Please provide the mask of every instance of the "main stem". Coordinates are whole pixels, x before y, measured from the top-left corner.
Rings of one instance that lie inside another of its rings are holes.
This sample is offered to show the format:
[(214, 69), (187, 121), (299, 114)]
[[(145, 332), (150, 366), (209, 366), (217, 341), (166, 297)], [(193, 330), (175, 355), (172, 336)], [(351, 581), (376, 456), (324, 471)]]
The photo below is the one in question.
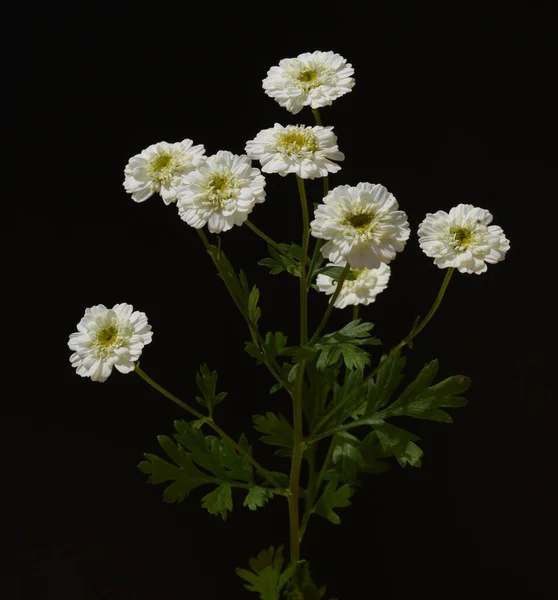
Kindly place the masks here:
[[(300, 496), (300, 476), (304, 450), (302, 398), (306, 361), (301, 361), (298, 365), (297, 370), (293, 402), (293, 428), (294, 432), (293, 449), (289, 487), (290, 494), (288, 498), (289, 504), (290, 539), (291, 560), (295, 565), (300, 559), (300, 516), (299, 512)], [(306, 193), (303, 179), (297, 176), (297, 183), (301, 203), (302, 221), (302, 246), (301, 269), (299, 295), (300, 305), (300, 345), (303, 346), (308, 342), (307, 303), (307, 275), (306, 266), (308, 254), (310, 228)]]
[(262, 466), (243, 448), (238, 444), (210, 419), (205, 415), (191, 407), (169, 392), (145, 373), (136, 362), (135, 372), (145, 381), (160, 393), (185, 410), (194, 416), (199, 419), (203, 419), (207, 425), (217, 433), (221, 438), (229, 443), (234, 449), (251, 463), (261, 476), (274, 486), (278, 491), (283, 489), (278, 483), (270, 472)]
[(293, 409), (294, 421), (294, 435), (293, 454), (289, 484), (289, 489), (290, 495), (288, 496), (290, 529), (290, 548), (291, 560), (295, 565), (300, 559), (300, 518), (299, 513), (300, 491), (300, 476), (305, 443), (303, 439), (302, 420), (302, 394), (304, 375), (306, 365), (306, 361), (298, 362)]
[(307, 202), (307, 198), (304, 184), (304, 180), (297, 175), (297, 181), (301, 204), (303, 225), (302, 236), (302, 250), (301, 265), (300, 288), (300, 340), (301, 346), (306, 344), (308, 337), (307, 310), (307, 280), (306, 265), (308, 254), (310, 227), (309, 229), (309, 216)]

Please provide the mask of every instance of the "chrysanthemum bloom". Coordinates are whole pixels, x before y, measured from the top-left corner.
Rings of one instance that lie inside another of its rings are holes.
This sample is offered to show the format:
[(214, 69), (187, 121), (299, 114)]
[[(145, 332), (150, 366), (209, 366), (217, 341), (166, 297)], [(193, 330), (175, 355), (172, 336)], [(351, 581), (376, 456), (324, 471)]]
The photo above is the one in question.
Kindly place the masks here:
[(101, 304), (86, 309), (85, 314), (77, 326), (78, 332), (70, 335), (68, 347), (75, 352), (69, 357), (73, 367), (77, 368), (77, 374), (83, 377), (90, 377), (94, 381), (104, 382), (111, 374), (113, 366), (122, 373), (128, 373), (134, 370), (134, 362), (138, 360), (145, 345), (151, 342), (152, 336), (151, 327), (148, 323), (146, 316), (143, 312), (133, 311), (132, 305), (126, 304), (116, 304), (111, 310)]
[(180, 217), (191, 226), (198, 229), (207, 224), (210, 232), (217, 233), (229, 230), (235, 225), (240, 225), (247, 219), (255, 204), (265, 202), (265, 180), (259, 169), (251, 167), (251, 160), (247, 155), (238, 156), (226, 151), (220, 151), (211, 156), (185, 177), (184, 184), (179, 190), (177, 203)]
[(315, 218), (310, 224), (313, 237), (329, 240), (321, 247), (322, 254), (332, 262), (337, 264), (347, 260), (353, 269), (376, 269), (383, 263), (388, 263), (395, 258), (397, 252), (402, 251), (409, 236), (410, 232), (406, 214), (398, 209), (398, 204), (394, 196), (381, 184), (360, 183), (355, 187), (339, 186), (330, 191), (315, 211)]
[(295, 58), (289, 58), (281, 60), (278, 66), (272, 66), (263, 82), (263, 87), (266, 93), (293, 114), (300, 112), (304, 106), (309, 106), (313, 109), (331, 105), (334, 100), (351, 91), (355, 83), (353, 78), (354, 70), (351, 65), (341, 56), (332, 52), (316, 51), (312, 53), (304, 53)]
[[(337, 308), (344, 308), (349, 305), (367, 305), (375, 301), (377, 295), (381, 292), (386, 289), (390, 276), (390, 268), (387, 264), (383, 263), (376, 269), (352, 269), (351, 273), (355, 276), (355, 280), (345, 280), (338, 297), (334, 305)], [(316, 279), (316, 283), (320, 291), (328, 295), (332, 295), (337, 288), (338, 282), (332, 278), (324, 274), (319, 274)], [(329, 263), (327, 266), (345, 266), (345, 262), (338, 264)]]
[(125, 169), (125, 180), (123, 185), (134, 201), (142, 202), (148, 199), (156, 192), (160, 194), (166, 205), (176, 201), (176, 191), (184, 176), (203, 160), (205, 151), (203, 145), (193, 146), (192, 140), (186, 139), (181, 142), (174, 143), (160, 142), (150, 146), (137, 155), (131, 158)]
[(434, 263), (441, 268), (453, 267), (464, 273), (482, 274), (487, 270), (487, 263), (492, 264), (504, 260), (506, 252), (511, 247), (500, 226), (489, 225), (494, 217), (487, 210), (468, 204), (460, 204), (450, 210), (449, 214), (444, 211), (439, 211), (435, 213), (427, 213), (426, 217), (419, 227), (418, 232), (420, 246), (427, 256), (434, 258)]
[(303, 179), (312, 179), (326, 176), (330, 173), (335, 173), (342, 168), (332, 160), (344, 160), (344, 154), (338, 150), (337, 139), (331, 127), (290, 125), (285, 127), (276, 123), (273, 128), (263, 130), (258, 133), (255, 139), (247, 142), (245, 150), (250, 157), (260, 161), (263, 173), (277, 173), (284, 176), (290, 173), (295, 173)]

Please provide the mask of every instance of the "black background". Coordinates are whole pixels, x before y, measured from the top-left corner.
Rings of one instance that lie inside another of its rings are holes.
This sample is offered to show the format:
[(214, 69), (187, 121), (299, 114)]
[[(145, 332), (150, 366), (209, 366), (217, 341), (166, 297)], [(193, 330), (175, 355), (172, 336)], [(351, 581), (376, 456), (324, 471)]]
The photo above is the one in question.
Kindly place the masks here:
[[(419, 249), (415, 231), (425, 214), (466, 202), (489, 209), (512, 243), (506, 259), (481, 276), (455, 274), (439, 312), (409, 353), (408, 374), (438, 356), (441, 377), (462, 372), (472, 378), (468, 407), (454, 411), (455, 424), (411, 423), (425, 453), (422, 469), (399, 469), (366, 480), (338, 527), (315, 517), (303, 547), (316, 581), (342, 600), (362, 598), (551, 598), (549, 532), (555, 518), (549, 488), (556, 469), (549, 456), (553, 375), (550, 353), (555, 188), (550, 186), (549, 131), (550, 60), (549, 3), (497, 10), (398, 6), (365, 10), (347, 2), (334, 8), (245, 4), (226, 7), (208, 3), (196, 6), (117, 4), (34, 10), (20, 38), (23, 63), (15, 86), (27, 138), (37, 145), (35, 167), (31, 230), (36, 243), (23, 303), (33, 318), (19, 361), (19, 391), (6, 405), (6, 462), (17, 467), (6, 496), (15, 503), (9, 519), (1, 594), (7, 599), (110, 599), (249, 598), (234, 570), (264, 547), (288, 542), (287, 506), (280, 498), (254, 514), (241, 507), (240, 497), (226, 524), (201, 509), (199, 489), (180, 505), (163, 504), (161, 486), (150, 486), (136, 466), (144, 452), (158, 452), (156, 435), (172, 431), (172, 421), (186, 415), (134, 375), (115, 374), (103, 385), (76, 376), (68, 361), (67, 339), (88, 305), (127, 302), (147, 314), (155, 335), (142, 355), (142, 368), (185, 401), (195, 396), (195, 372), (203, 361), (220, 372), (220, 388), (230, 393), (217, 412), (218, 422), (235, 437), (246, 430), (262, 462), (286, 469), (250, 432), (251, 414), (271, 410), (290, 415), (288, 397), (266, 393), (274, 381), (241, 350), (248, 334), (194, 231), (157, 197), (136, 205), (121, 187), (127, 160), (152, 143), (191, 138), (211, 155), (222, 148), (242, 155), (246, 141), (274, 123), (313, 123), (310, 110), (293, 116), (264, 94), (260, 82), (279, 59), (318, 49), (337, 51), (354, 65), (356, 84), (352, 92), (321, 111), (324, 124), (333, 125), (346, 159), (331, 185), (381, 182), (396, 196), (415, 233), (393, 264), (389, 288), (361, 314), (376, 324), (376, 333), (388, 348), (406, 334), (415, 316), (427, 312), (444, 275)], [(221, 235), (226, 254), (262, 289), (262, 330), (281, 329), (296, 340), (297, 282), (285, 274), (273, 277), (255, 263), (267, 253), (264, 243), (244, 227)], [(276, 240), (299, 240), (300, 212), (294, 177), (267, 176), (267, 199), (250, 218)], [(310, 302), (310, 322), (315, 327), (327, 302), (315, 293)], [(347, 312), (336, 311), (329, 330), (346, 322)], [(320, 181), (308, 184), (311, 200), (319, 200)]]

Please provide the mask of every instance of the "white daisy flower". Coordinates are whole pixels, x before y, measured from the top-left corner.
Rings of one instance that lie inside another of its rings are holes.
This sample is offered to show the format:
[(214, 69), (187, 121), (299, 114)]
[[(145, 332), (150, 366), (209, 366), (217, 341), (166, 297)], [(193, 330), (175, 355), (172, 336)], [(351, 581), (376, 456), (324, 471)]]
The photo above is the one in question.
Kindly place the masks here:
[[(355, 280), (345, 280), (338, 297), (334, 305), (337, 308), (344, 308), (349, 305), (368, 305), (375, 301), (377, 295), (381, 292), (386, 289), (390, 276), (390, 268), (386, 263), (381, 263), (377, 269), (351, 269), (351, 273), (355, 276)], [(321, 273), (317, 276), (316, 283), (320, 291), (328, 295), (332, 295), (335, 291), (337, 287), (338, 281), (324, 274)], [(328, 266), (342, 267), (346, 265), (346, 261), (338, 264), (329, 263)]]
[(293, 114), (300, 112), (304, 106), (309, 106), (313, 109), (331, 105), (334, 100), (351, 91), (355, 83), (353, 78), (354, 70), (351, 65), (341, 56), (332, 52), (316, 51), (312, 53), (304, 53), (295, 58), (289, 58), (281, 60), (278, 66), (272, 66), (263, 82), (263, 87), (266, 93)]
[(303, 179), (313, 179), (319, 177), (325, 177), (330, 173), (336, 173), (342, 168), (331, 160), (344, 160), (344, 154), (338, 150), (337, 139), (331, 127), (290, 125), (285, 127), (276, 123), (273, 128), (263, 130), (258, 133), (255, 139), (247, 142), (245, 150), (250, 157), (260, 161), (263, 173), (277, 173), (284, 177), (290, 173), (295, 173)]
[(510, 244), (499, 226), (489, 225), (494, 217), (487, 210), (468, 204), (460, 204), (450, 210), (449, 214), (444, 211), (439, 211), (435, 213), (427, 213), (426, 217), (419, 227), (418, 232), (420, 246), (427, 256), (434, 258), (434, 263), (441, 268), (453, 267), (464, 273), (482, 274), (487, 270), (487, 263), (492, 264), (504, 260), (506, 252), (510, 249)]
[(94, 381), (104, 382), (111, 374), (113, 366), (122, 373), (128, 373), (134, 370), (134, 362), (138, 360), (145, 345), (151, 342), (152, 338), (151, 328), (144, 313), (134, 310), (131, 304), (116, 304), (111, 310), (101, 304), (86, 309), (84, 316), (77, 326), (78, 332), (70, 335), (68, 347), (75, 352), (70, 356), (70, 362), (80, 376), (89, 377)]
[(160, 142), (150, 146), (137, 155), (131, 158), (125, 169), (125, 176), (124, 187), (135, 202), (142, 202), (148, 199), (156, 192), (160, 194), (166, 205), (176, 201), (176, 191), (184, 176), (202, 161), (205, 150), (203, 145), (193, 146), (192, 140), (186, 139), (181, 142), (174, 143)]
[(177, 203), (180, 217), (190, 225), (198, 229), (207, 224), (210, 232), (217, 233), (230, 230), (234, 225), (240, 225), (247, 219), (255, 204), (265, 202), (265, 179), (258, 168), (252, 168), (250, 159), (247, 155), (238, 156), (226, 151), (220, 151), (211, 156), (185, 177), (184, 184), (178, 191), (178, 199)]
[(410, 232), (406, 214), (398, 209), (398, 204), (394, 196), (381, 184), (360, 183), (355, 187), (339, 186), (330, 191), (315, 211), (315, 219), (310, 223), (312, 236), (328, 240), (321, 248), (322, 254), (336, 265), (347, 260), (353, 269), (376, 269), (383, 263), (388, 263), (395, 258), (397, 252), (402, 251), (409, 236)]

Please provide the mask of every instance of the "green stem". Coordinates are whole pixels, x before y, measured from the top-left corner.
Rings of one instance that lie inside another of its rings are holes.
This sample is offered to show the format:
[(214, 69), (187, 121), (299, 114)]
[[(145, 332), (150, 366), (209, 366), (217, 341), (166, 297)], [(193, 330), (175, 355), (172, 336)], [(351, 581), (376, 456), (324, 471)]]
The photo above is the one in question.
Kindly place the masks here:
[(320, 114), (318, 109), (312, 109), (312, 112), (317, 126), (322, 126), (322, 123)]
[(306, 365), (306, 361), (301, 361), (298, 365), (295, 387), (295, 393), (293, 407), (294, 437), (293, 446), (293, 454), (290, 473), (288, 502), (289, 506), (290, 538), (291, 561), (295, 564), (300, 560), (300, 536), (299, 532), (300, 520), (299, 511), (300, 489), (300, 476), (305, 444), (303, 437), (302, 422), (302, 397), (304, 374)]
[[(309, 492), (310, 496), (304, 513), (300, 530), (300, 540), (302, 541), (310, 518), (315, 508), (315, 503), (332, 456), (336, 441), (335, 434), (331, 441), (325, 458), (318, 476), (313, 483), (314, 484), (309, 486)], [(315, 446), (312, 446), (310, 451), (312, 456)]]
[(302, 253), (301, 262), (300, 285), (300, 334), (301, 346), (305, 345), (308, 339), (307, 308), (307, 277), (306, 266), (308, 254), (310, 228), (309, 225), (309, 218), (306, 191), (305, 192), (304, 180), (297, 175), (297, 181), (299, 194), (301, 203), (303, 227), (302, 240)]
[(448, 268), (440, 289), (435, 301), (426, 316), (420, 324), (412, 330), (408, 336), (403, 340), (406, 344), (416, 337), (424, 328), (435, 314), (443, 298), (452, 276), (456, 268)]
[(331, 298), (325, 313), (317, 329), (310, 340), (309, 339), (308, 345), (312, 345), (318, 338), (322, 331), (325, 327), (329, 318), (335, 303), (340, 293), (346, 278), (350, 271), (350, 266), (348, 261), (338, 281), (336, 289)]
[(271, 473), (257, 462), (250, 454), (229, 436), (217, 425), (211, 420), (207, 420), (207, 416), (193, 408), (169, 392), (151, 378), (140, 368), (139, 363), (136, 362), (135, 371), (139, 376), (156, 390), (176, 404), (194, 416), (199, 419), (203, 419), (207, 425), (217, 433), (221, 438), (229, 443), (234, 449), (251, 463), (261, 476), (274, 486), (275, 488), (282, 489)]
[[(321, 116), (318, 109), (312, 109), (312, 111), (315, 121), (316, 125), (321, 126), (323, 126), (322, 119), (321, 121)], [(323, 196), (325, 197), (328, 193), (329, 186), (328, 185), (328, 176), (327, 176), (323, 178)]]
[(277, 251), (285, 256), (287, 256), (283, 249), (272, 239), (268, 236), (250, 221), (246, 220), (244, 224), (260, 237), (269, 245), (275, 248)]
[(359, 305), (357, 304), (355, 305), (353, 305), (352, 312), (352, 319), (353, 321), (359, 318)]
[[(396, 352), (401, 349), (416, 337), (424, 328), (433, 317), (440, 305), (455, 269), (453, 268), (449, 268), (446, 273), (438, 294), (432, 306), (424, 319), (420, 323), (418, 326), (413, 327), (410, 333), (393, 348), (389, 352), (385, 360), (391, 357)], [(365, 377), (363, 381), (367, 381), (376, 375), (383, 361), (381, 362)]]
[(246, 321), (250, 331), (254, 344), (259, 345), (264, 357), (264, 363), (277, 382), (281, 384), (292, 398), (292, 391), (289, 384), (281, 375), (281, 369), (275, 359), (268, 359), (265, 352), (265, 342), (258, 329), (245, 312), (229, 285), (228, 279), (213, 255), (211, 246), (205, 234), (201, 229), (197, 229), (198, 234), (220, 275), (233, 301)]

